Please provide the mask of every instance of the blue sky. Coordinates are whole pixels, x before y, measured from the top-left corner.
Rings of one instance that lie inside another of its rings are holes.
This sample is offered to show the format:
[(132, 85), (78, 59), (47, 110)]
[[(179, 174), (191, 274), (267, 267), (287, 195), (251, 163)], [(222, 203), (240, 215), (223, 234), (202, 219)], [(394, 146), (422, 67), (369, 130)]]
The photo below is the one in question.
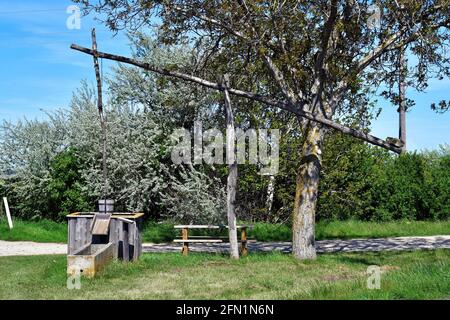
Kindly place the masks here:
[[(90, 47), (90, 29), (96, 26), (99, 49), (129, 56), (128, 41), (124, 34), (114, 35), (92, 18), (82, 18), (80, 30), (70, 30), (65, 26), (69, 15), (66, 10), (72, 3), (66, 0), (48, 0), (34, 1), (30, 0), (12, 1), (0, 0), (0, 119), (15, 120), (22, 117), (33, 118), (43, 117), (42, 109), (49, 110), (68, 106), (73, 92), (79, 85), (81, 80), (95, 81), (91, 57), (69, 49), (71, 42)], [(441, 144), (450, 143), (450, 111), (442, 116), (430, 111), (430, 103), (445, 99), (450, 100), (450, 79), (445, 79), (441, 81), (432, 81), (426, 93), (419, 93), (409, 90), (408, 97), (416, 100), (416, 105), (407, 115), (407, 127), (408, 149), (435, 149)], [(397, 137), (398, 131), (398, 117), (395, 107), (386, 102), (380, 100), (383, 111), (372, 127), (372, 133), (382, 138), (389, 136)], [(113, 62), (105, 61), (103, 65), (105, 74)]]

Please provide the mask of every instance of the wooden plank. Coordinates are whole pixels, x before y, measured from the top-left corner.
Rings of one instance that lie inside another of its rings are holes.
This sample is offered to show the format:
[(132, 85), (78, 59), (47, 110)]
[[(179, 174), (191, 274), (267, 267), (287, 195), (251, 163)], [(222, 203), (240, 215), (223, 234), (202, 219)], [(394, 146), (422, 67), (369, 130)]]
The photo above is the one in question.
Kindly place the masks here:
[(7, 199), (6, 197), (3, 197), (3, 200), (5, 208), (7, 219), (9, 227), (9, 229), (13, 229), (13, 224), (11, 215)]
[(130, 260), (135, 261), (136, 252), (135, 241), (135, 225), (134, 223), (132, 224), (128, 224), (128, 233), (129, 243), (130, 251), (132, 248), (132, 252), (130, 252)]
[[(227, 229), (228, 227), (229, 226), (213, 225), (175, 225), (174, 228), (177, 229)], [(244, 228), (253, 228), (253, 225), (239, 225), (235, 227), (239, 229)]]
[(117, 223), (116, 219), (111, 219), (110, 223), (109, 234), (109, 242), (112, 243), (113, 247), (113, 258), (116, 259), (118, 258), (118, 221)]
[(94, 216), (93, 220), (92, 229), (92, 234), (95, 235), (107, 235), (109, 231), (109, 226), (111, 218), (111, 215), (109, 214), (98, 213)]
[(76, 219), (70, 218), (69, 217), (68, 226), (68, 254), (72, 254), (75, 250), (76, 246), (76, 234), (75, 236), (76, 228)]
[(75, 251), (83, 245), (82, 241), (81, 230), (81, 224), (82, 220), (80, 219), (76, 219), (75, 228), (75, 245), (74, 249)]
[[(123, 222), (119, 220), (117, 220), (117, 223), (119, 227), (118, 231), (119, 233), (119, 257), (121, 257), (123, 261), (124, 257), (123, 253), (124, 249), (124, 244), (123, 240), (124, 234), (123, 226)], [(121, 243), (121, 247), (120, 245)]]
[[(196, 240), (196, 239), (201, 240), (206, 240), (210, 239), (215, 240), (220, 240), (225, 243), (229, 241), (228, 237), (210, 237), (194, 236), (190, 236), (189, 239)], [(256, 239), (254, 238), (248, 238), (247, 236), (247, 243), (252, 242), (256, 242)], [(182, 240), (182, 238), (180, 237), (178, 237), (173, 240)], [(240, 241), (242, 240), (238, 239), (239, 242), (242, 242)], [(177, 242), (181, 242), (183, 241), (179, 241)]]
[(138, 247), (138, 258), (141, 256), (142, 252), (142, 239), (141, 234), (143, 222), (141, 221), (144, 219), (140, 218), (136, 220), (137, 235)]
[[(123, 252), (119, 252), (121, 251), (123, 247), (120, 247), (121, 238), (122, 234), (121, 227), (122, 229), (122, 222), (116, 219), (114, 219), (116, 222), (116, 232), (117, 249), (116, 253), (117, 259), (121, 254)], [(122, 244), (123, 246), (123, 243)]]
[(87, 218), (84, 218), (79, 221), (80, 235), (80, 246), (84, 246), (87, 243), (91, 241), (88, 241), (86, 236), (87, 232), (86, 227), (87, 227), (87, 223), (86, 222)]
[(93, 219), (90, 219), (86, 218), (85, 221), (85, 229), (84, 227), (85, 233), (85, 243), (91, 243), (92, 241), (92, 234), (90, 230), (91, 230), (91, 224)]
[(115, 219), (111, 219), (110, 222), (110, 227), (108, 235), (108, 238), (109, 242), (115, 243), (116, 237), (115, 238), (116, 226), (116, 221)]
[(130, 245), (134, 245), (134, 223), (130, 224), (129, 222), (128, 225), (128, 240)]
[[(189, 239), (217, 239), (228, 240), (228, 236), (189, 236)], [(175, 239), (182, 239), (182, 237), (178, 237)]]
[(175, 225), (174, 228), (177, 229), (218, 229), (225, 228), (225, 226), (211, 225)]
[(219, 239), (176, 239), (172, 241), (176, 243), (222, 243), (223, 241)]
[(134, 225), (129, 225), (129, 226), (132, 230), (132, 235), (133, 235), (132, 239), (133, 251), (133, 258), (132, 256), (133, 261), (137, 261), (140, 255), (139, 250), (140, 250), (139, 245), (139, 232), (137, 223), (132, 224)]
[[(121, 217), (131, 219), (136, 219), (140, 218), (144, 216), (144, 213), (136, 213), (115, 212), (111, 213), (113, 218)], [(66, 216), (66, 217), (75, 218), (91, 218), (96, 214), (99, 212), (75, 212), (77, 213), (72, 213)]]
[(122, 242), (123, 240), (123, 260), (125, 261), (129, 261), (129, 248), (128, 229), (129, 225), (127, 223), (121, 222), (122, 226), (123, 234)]

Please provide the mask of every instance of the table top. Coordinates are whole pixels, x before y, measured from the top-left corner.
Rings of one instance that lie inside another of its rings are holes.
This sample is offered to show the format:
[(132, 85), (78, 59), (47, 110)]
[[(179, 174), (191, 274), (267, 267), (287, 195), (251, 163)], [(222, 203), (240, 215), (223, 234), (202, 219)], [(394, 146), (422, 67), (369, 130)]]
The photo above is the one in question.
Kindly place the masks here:
[[(136, 219), (140, 218), (144, 216), (144, 213), (135, 213), (117, 212), (113, 212), (111, 218), (119, 218)], [(94, 215), (99, 212), (77, 212), (69, 214), (65, 217), (69, 218), (90, 218), (94, 216)]]
[[(225, 225), (224, 225), (175, 225), (174, 228), (177, 229), (224, 229), (229, 227)], [(235, 227), (239, 229), (246, 228), (253, 228), (253, 225), (239, 225)]]

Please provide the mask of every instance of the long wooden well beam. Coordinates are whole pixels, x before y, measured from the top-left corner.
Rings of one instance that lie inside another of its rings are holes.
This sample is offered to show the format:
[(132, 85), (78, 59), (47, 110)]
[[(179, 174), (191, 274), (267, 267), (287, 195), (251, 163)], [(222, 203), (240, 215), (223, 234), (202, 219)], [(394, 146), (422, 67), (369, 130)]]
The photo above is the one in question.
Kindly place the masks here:
[[(277, 101), (269, 97), (250, 92), (232, 88), (228, 88), (228, 93), (238, 96), (246, 98), (283, 109), (305, 118), (319, 123), (369, 143), (397, 153), (401, 153), (402, 149), (384, 140), (365, 132), (344, 126), (329, 119), (302, 110), (290, 104)], [(106, 59), (120, 62), (136, 66), (146, 70), (154, 72), (162, 75), (176, 78), (201, 85), (216, 90), (223, 91), (226, 89), (220, 84), (194, 76), (163, 68), (157, 67), (149, 63), (118, 55), (97, 51), (74, 44), (72, 44), (71, 49), (75, 50), (94, 56)]]

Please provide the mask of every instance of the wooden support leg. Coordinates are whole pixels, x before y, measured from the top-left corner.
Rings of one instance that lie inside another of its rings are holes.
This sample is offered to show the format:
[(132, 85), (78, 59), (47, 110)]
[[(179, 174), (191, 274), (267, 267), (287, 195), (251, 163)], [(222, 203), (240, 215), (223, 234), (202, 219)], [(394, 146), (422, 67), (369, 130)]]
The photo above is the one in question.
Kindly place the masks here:
[[(187, 256), (189, 252), (189, 243), (187, 242), (183, 242), (182, 254), (185, 256)], [(188, 240), (188, 230), (189, 229), (185, 228), (183, 229), (182, 230), (182, 239), (184, 240)]]
[(128, 223), (123, 223), (123, 259), (124, 261), (128, 261), (130, 260), (129, 247), (129, 242), (128, 227), (129, 227)]
[(113, 243), (114, 250), (113, 251), (113, 255), (114, 259), (117, 259), (118, 257), (119, 245), (118, 237), (119, 239), (119, 221), (116, 220), (118, 219), (111, 219), (110, 223), (109, 234), (109, 242)]
[(68, 223), (68, 237), (69, 241), (68, 250), (68, 254), (72, 254), (76, 249), (76, 219), (74, 218), (69, 218)]
[(242, 256), (246, 256), (248, 255), (247, 238), (247, 233), (246, 228), (242, 228), (241, 231), (241, 254)]

